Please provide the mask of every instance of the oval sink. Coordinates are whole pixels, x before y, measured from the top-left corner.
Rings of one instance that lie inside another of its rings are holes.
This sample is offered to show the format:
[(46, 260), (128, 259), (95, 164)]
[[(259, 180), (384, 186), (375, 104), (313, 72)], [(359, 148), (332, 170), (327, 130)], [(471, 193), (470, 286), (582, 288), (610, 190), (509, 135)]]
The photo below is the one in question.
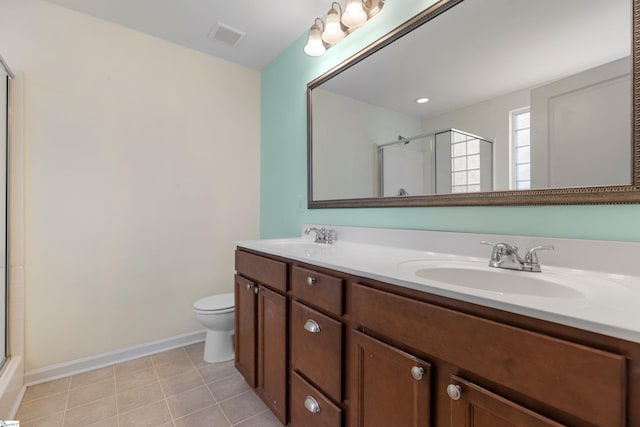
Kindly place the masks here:
[(401, 263), (401, 267), (412, 272), (420, 278), (452, 285), (499, 293), (540, 297), (559, 298), (580, 298), (585, 297), (583, 293), (564, 284), (560, 283), (562, 280), (547, 273), (535, 273), (493, 268), (476, 262), (435, 262), (431, 261), (419, 262), (415, 262)]

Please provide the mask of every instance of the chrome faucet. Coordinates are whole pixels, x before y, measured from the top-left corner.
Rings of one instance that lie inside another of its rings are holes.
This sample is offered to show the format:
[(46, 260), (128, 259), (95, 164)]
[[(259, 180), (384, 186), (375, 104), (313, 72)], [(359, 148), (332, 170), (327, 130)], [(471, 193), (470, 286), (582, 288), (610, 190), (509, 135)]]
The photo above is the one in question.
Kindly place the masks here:
[(528, 251), (523, 259), (519, 254), (517, 247), (506, 243), (499, 243), (495, 244), (490, 242), (483, 241), (480, 243), (489, 245), (493, 247), (491, 258), (489, 262), (489, 266), (499, 268), (511, 269), (520, 271), (539, 272), (542, 270), (538, 259), (537, 252), (541, 250), (553, 250), (555, 246), (549, 245), (533, 247)]
[(312, 227), (304, 230), (304, 234), (307, 235), (311, 233), (311, 232), (315, 232), (315, 243), (332, 244), (336, 239), (337, 241), (336, 234), (336, 229), (329, 229), (324, 227), (320, 228)]

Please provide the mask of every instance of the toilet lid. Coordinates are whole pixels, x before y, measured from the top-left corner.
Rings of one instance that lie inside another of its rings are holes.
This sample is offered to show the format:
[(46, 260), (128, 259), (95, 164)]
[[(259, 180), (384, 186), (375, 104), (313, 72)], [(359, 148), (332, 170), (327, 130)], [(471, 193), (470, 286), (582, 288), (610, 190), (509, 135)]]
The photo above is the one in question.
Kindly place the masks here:
[(234, 305), (234, 293), (225, 293), (206, 297), (198, 300), (193, 304), (193, 308), (200, 311), (219, 311), (233, 309)]

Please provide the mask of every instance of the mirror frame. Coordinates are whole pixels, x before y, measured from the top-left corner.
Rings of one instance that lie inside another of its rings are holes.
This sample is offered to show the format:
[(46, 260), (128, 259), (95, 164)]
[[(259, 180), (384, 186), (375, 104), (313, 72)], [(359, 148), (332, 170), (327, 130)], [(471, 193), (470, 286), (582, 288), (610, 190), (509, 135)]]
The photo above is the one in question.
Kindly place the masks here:
[(568, 205), (591, 204), (625, 204), (640, 203), (640, 20), (640, 0), (632, 0), (632, 135), (632, 181), (631, 185), (562, 188), (531, 190), (518, 190), (395, 197), (318, 200), (313, 200), (312, 127), (312, 90), (338, 74), (346, 70), (415, 29), (465, 0), (440, 0), (379, 39), (307, 84), (307, 166), (308, 176), (307, 186), (308, 208), (408, 207), (445, 206), (497, 206), (520, 205)]

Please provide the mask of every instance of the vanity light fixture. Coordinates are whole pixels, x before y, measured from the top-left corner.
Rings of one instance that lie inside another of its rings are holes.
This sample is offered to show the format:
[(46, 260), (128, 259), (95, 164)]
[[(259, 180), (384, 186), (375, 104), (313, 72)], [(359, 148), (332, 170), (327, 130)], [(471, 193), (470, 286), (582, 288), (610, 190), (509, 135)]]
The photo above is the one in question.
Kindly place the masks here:
[(416, 99), (416, 103), (421, 104), (423, 104), (429, 102), (429, 98), (423, 97)]
[(304, 52), (310, 56), (321, 56), (329, 48), (339, 42), (374, 16), (381, 10), (384, 4), (385, 0), (346, 0), (344, 9), (339, 2), (333, 2), (328, 12), (324, 21), (320, 18), (316, 18), (309, 32), (307, 42), (304, 48)]
[[(320, 56), (324, 54), (326, 50), (325, 44), (323, 42), (322, 38), (322, 34), (324, 27), (324, 22), (320, 18), (316, 18), (316, 19), (309, 32), (307, 43), (304, 48), (305, 53), (310, 56)], [(318, 20), (323, 28), (321, 29), (320, 25), (318, 25)]]

